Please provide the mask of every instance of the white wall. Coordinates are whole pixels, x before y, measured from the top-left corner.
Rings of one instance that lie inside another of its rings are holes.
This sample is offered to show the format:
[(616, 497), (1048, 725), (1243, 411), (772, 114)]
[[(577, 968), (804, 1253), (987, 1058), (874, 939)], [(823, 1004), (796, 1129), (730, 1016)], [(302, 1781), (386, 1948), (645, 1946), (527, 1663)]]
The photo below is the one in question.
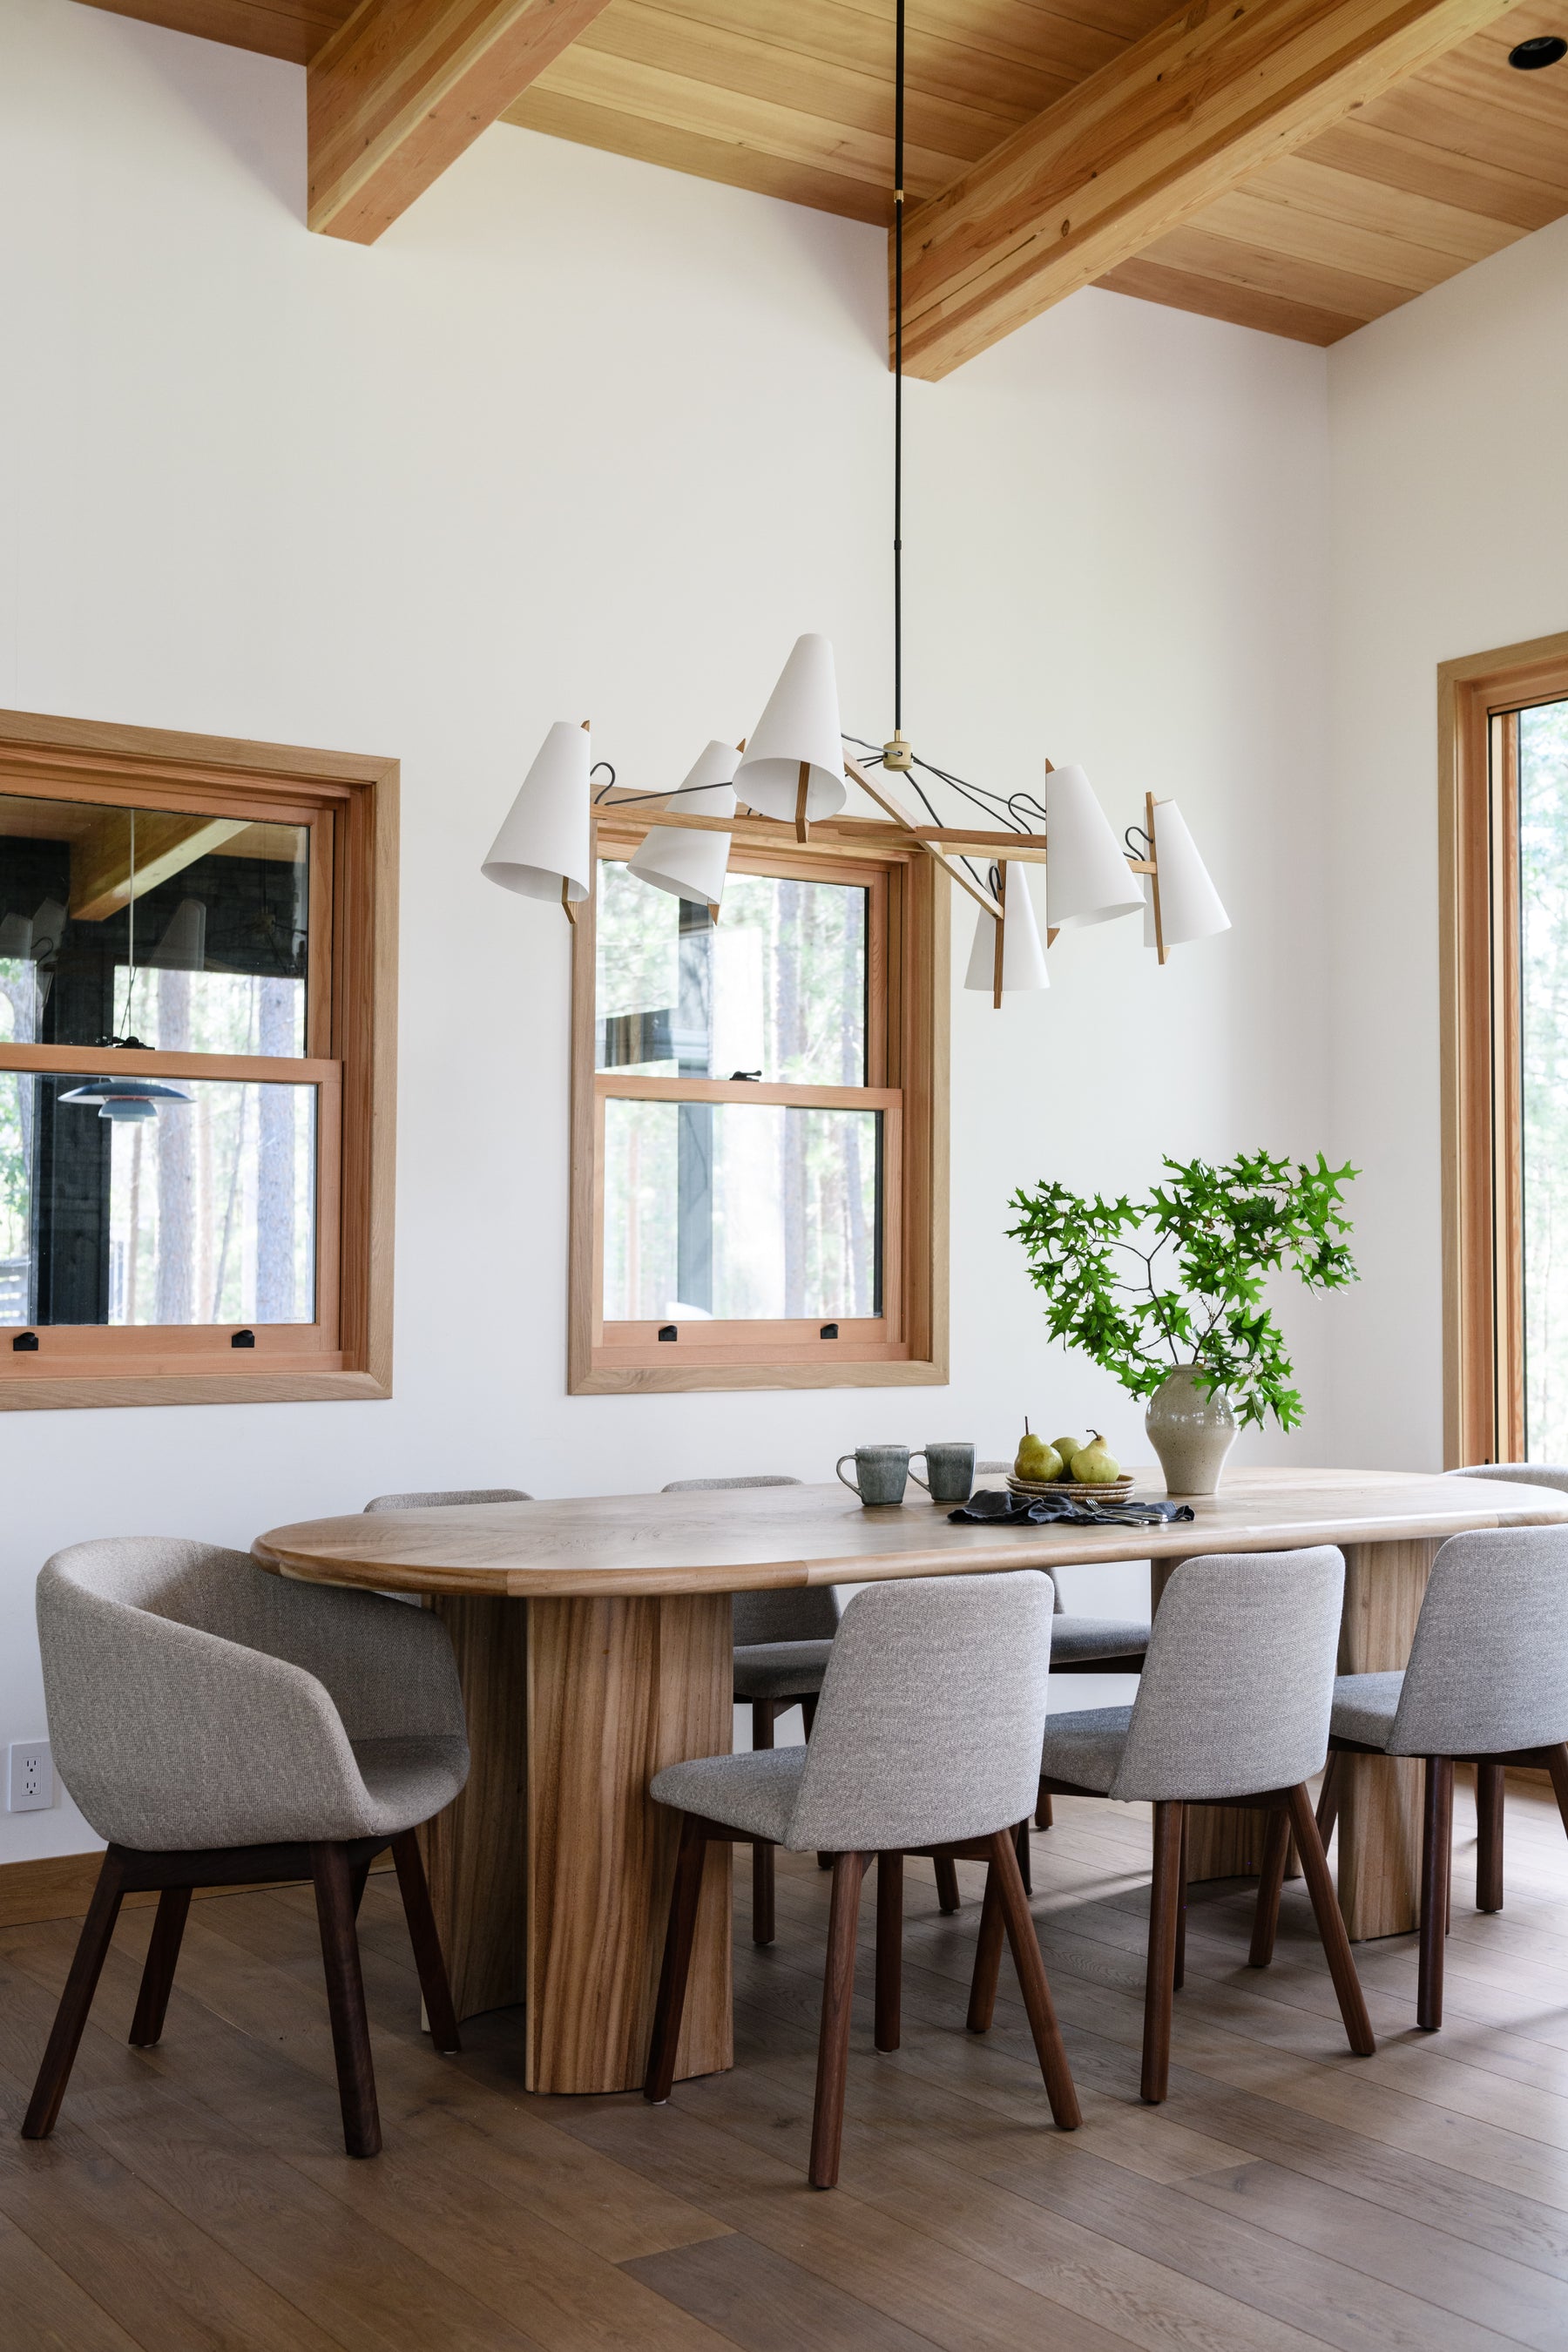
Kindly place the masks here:
[(1438, 662), (1568, 629), (1568, 221), (1558, 222), (1336, 346), (1330, 355), (1333, 508), (1332, 955), (1329, 1008), (1334, 1150), (1365, 1167), (1357, 1187), (1358, 1247), (1365, 1280), (1335, 1317), (1332, 1437), (1337, 1459), (1436, 1467), (1442, 1462), (1441, 1213), (1437, 977), (1436, 669)]
[[(380, 1487), (514, 1481), (542, 1493), (641, 1490), (675, 1475), (773, 1466), (819, 1479), (857, 1440), (958, 1434), (1009, 1448), (1025, 1412), (1049, 1428), (1094, 1417), (1131, 1458), (1148, 1458), (1136, 1409), (1098, 1373), (1048, 1349), (1005, 1214), (1011, 1189), (1046, 1174), (1120, 1190), (1149, 1181), (1161, 1150), (1317, 1150), (1328, 1110), (1321, 928), (1326, 408), (1321, 353), (1108, 295), (1084, 294), (939, 387), (910, 387), (908, 729), (927, 752), (995, 784), (1037, 782), (1042, 753), (1085, 761), (1120, 823), (1139, 815), (1146, 785), (1182, 796), (1238, 927), (1157, 972), (1131, 923), (1061, 943), (1047, 999), (954, 998), (952, 1378), (949, 1391), (570, 1400), (563, 1394), (568, 934), (558, 919), (483, 885), (477, 862), (544, 725), (584, 714), (626, 782), (664, 781), (707, 738), (747, 730), (795, 634), (821, 627), (837, 640), (847, 726), (874, 739), (890, 730), (884, 243), (866, 227), (497, 127), (373, 250), (305, 234), (302, 74), (60, 0), (4, 0), (0, 33), (0, 704), (400, 756), (405, 782), (396, 1397), (384, 1404), (0, 1415), (0, 1744), (43, 1729), (30, 1591), (52, 1547), (110, 1531), (195, 1533), (242, 1546), (268, 1524), (355, 1507)], [(1325, 1459), (1325, 1313), (1287, 1300), (1313, 1420), (1298, 1447)], [(90, 1843), (66, 1805), (0, 1822), (0, 1860)]]

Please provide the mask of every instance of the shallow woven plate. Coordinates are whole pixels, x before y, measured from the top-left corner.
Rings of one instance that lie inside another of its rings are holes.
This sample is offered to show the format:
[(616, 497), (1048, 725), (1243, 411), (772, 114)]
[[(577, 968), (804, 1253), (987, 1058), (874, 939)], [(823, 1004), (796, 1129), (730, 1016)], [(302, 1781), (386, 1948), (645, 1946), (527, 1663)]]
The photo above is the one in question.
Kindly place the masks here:
[(1009, 1471), (1006, 1479), (1007, 1486), (1012, 1492), (1031, 1499), (1054, 1496), (1083, 1500), (1126, 1498), (1136, 1483), (1131, 1474), (1123, 1473), (1113, 1482), (1097, 1484), (1063, 1479), (1046, 1482), (1025, 1481)]

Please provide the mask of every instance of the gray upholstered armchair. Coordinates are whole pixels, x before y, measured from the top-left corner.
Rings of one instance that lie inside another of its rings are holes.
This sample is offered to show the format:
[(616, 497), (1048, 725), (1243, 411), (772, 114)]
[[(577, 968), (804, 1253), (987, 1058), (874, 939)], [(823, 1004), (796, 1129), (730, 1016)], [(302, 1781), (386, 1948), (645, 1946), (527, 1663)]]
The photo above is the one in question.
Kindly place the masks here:
[(193, 1888), (309, 1877), (315, 1891), (349, 2152), (374, 2155), (380, 2137), (354, 1921), (365, 1875), (375, 1853), (392, 1846), (436, 2047), (458, 2047), (451, 2000), (414, 1830), (461, 1790), (469, 1767), (462, 1706), (448, 1636), (434, 1616), (370, 1595), (290, 1583), (260, 1570), (246, 1555), (188, 1540), (142, 1538), (86, 1543), (54, 1556), (38, 1577), (37, 1613), (51, 1738), (61, 1779), (108, 1849), (23, 2132), (40, 2138), (53, 2126), (123, 1895), (156, 1887), (161, 1901), (130, 2040), (139, 2047), (159, 2040)]

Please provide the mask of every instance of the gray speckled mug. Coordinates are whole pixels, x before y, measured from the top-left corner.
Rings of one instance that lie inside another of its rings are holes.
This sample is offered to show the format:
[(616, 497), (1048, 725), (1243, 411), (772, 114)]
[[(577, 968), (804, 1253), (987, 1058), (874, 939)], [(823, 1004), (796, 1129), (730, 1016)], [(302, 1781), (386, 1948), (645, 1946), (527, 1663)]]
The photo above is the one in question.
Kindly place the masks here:
[[(860, 1447), (838, 1459), (837, 1475), (868, 1507), (896, 1506), (903, 1502), (909, 1469), (910, 1450), (906, 1445), (884, 1444)], [(844, 1464), (852, 1461), (855, 1466), (854, 1479), (845, 1476)]]
[(968, 1503), (973, 1490), (976, 1447), (970, 1442), (931, 1443), (915, 1452), (911, 1458), (922, 1458), (928, 1475), (923, 1480), (910, 1467), (910, 1475), (928, 1492), (933, 1503), (948, 1505)]

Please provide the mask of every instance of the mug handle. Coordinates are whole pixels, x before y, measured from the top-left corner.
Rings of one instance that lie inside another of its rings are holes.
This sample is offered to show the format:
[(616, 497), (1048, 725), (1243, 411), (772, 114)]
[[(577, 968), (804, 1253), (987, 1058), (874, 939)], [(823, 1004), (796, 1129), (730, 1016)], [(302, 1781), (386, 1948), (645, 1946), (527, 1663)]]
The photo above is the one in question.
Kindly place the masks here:
[(843, 1465), (845, 1462), (853, 1462), (855, 1458), (854, 1453), (848, 1453), (840, 1457), (836, 1468), (836, 1474), (842, 1483), (858, 1496), (859, 1491), (858, 1485), (854, 1480), (845, 1477)]
[(929, 1475), (929, 1461), (928, 1464), (928, 1478), (922, 1479), (911, 1469), (914, 1458), (926, 1458), (926, 1448), (915, 1449), (910, 1455), (907, 1474), (930, 1497), (931, 1490), (928, 1481)]

